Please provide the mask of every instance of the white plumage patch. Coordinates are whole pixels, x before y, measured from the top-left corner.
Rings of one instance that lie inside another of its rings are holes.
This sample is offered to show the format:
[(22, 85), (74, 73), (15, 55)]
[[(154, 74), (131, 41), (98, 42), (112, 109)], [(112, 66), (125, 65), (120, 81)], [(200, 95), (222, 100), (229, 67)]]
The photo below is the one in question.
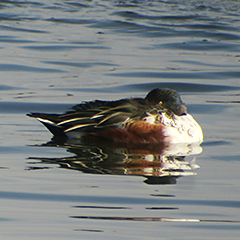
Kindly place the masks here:
[(57, 125), (53, 122), (49, 120), (41, 118), (38, 117), (37, 120), (44, 123), (56, 126)]
[(188, 114), (180, 116), (174, 116), (174, 118), (170, 118), (164, 113), (163, 112), (162, 117), (161, 121), (164, 126), (165, 124), (164, 133), (167, 138), (167, 142), (174, 143), (198, 143), (200, 144), (203, 140), (203, 134), (202, 130), (200, 126), (194, 119), (190, 114)]

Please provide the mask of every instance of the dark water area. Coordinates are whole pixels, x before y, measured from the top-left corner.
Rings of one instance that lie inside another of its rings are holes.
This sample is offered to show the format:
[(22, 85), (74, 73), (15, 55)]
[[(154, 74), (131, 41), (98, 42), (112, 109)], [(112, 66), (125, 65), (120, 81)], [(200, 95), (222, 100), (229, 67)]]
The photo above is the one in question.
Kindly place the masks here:
[[(239, 137), (240, 98), (240, 2), (233, 0), (220, 0), (125, 1), (53, 1), (7, 1), (0, 1), (0, 70), (1, 74), (0, 91), (0, 106), (1, 126), (0, 149), (1, 158), (0, 163), (1, 239), (10, 239), (180, 239), (230, 239), (237, 240), (240, 236), (240, 183), (239, 179), (240, 161)], [(62, 113), (78, 103), (97, 99), (110, 100), (132, 97), (144, 97), (151, 89), (156, 88), (173, 88), (179, 92), (188, 109), (203, 129), (204, 141), (200, 146), (179, 146), (165, 148), (161, 145), (146, 147), (132, 145), (126, 146), (95, 142), (84, 143), (51, 139), (51, 135), (39, 122), (26, 116), (30, 112)]]

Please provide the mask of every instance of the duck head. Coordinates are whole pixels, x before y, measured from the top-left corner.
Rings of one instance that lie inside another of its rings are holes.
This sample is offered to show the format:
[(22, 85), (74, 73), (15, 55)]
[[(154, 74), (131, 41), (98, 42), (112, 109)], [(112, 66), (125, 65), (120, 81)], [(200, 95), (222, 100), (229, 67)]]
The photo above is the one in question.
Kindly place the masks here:
[(185, 105), (182, 101), (180, 96), (176, 90), (166, 88), (162, 89), (156, 88), (149, 92), (145, 98), (145, 102), (146, 100), (149, 104), (156, 105), (154, 104), (159, 104), (164, 108), (168, 109), (178, 116), (186, 115), (187, 111), (187, 109)]

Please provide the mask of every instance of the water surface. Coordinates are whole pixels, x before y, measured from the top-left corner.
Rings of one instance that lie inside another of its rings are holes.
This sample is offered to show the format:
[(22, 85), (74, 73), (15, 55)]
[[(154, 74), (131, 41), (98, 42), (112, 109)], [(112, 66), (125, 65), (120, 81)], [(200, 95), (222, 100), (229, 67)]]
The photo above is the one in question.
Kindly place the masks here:
[[(0, 93), (1, 134), (0, 141), (1, 164), (0, 162), (1, 179), (0, 197), (1, 203), (1, 237), (5, 239), (199, 239), (240, 239), (240, 210), (239, 171), (240, 167), (239, 134), (239, 82), (240, 50), (239, 46), (240, 34), (240, 2), (232, 0), (214, 1), (181, 0), (165, 1), (51, 1), (1, 1), (0, 6), (0, 70), (1, 74)], [(43, 112), (62, 113), (79, 102), (97, 99), (110, 100), (128, 97), (144, 97), (146, 93), (156, 87), (168, 87), (178, 90), (189, 111), (203, 128), (204, 138), (201, 151), (181, 154), (182, 159), (170, 159), (172, 165), (166, 165), (169, 161), (169, 153), (157, 161), (158, 153), (154, 152), (155, 160), (149, 165), (142, 162), (152, 154), (144, 152), (125, 151), (109, 146), (78, 146), (74, 143), (51, 142), (51, 136), (47, 130), (35, 120), (25, 116), (30, 112)]]

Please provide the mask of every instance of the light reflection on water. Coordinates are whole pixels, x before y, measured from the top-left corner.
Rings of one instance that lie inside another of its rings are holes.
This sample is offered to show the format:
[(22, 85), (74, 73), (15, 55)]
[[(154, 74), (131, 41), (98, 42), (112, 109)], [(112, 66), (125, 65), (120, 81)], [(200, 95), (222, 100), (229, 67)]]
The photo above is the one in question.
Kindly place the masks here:
[[(65, 148), (67, 152), (72, 154), (74, 156), (58, 158), (44, 158), (30, 157), (29, 160), (40, 160), (42, 163), (57, 164), (62, 168), (64, 168), (81, 171), (85, 173), (100, 174), (125, 175), (143, 176), (143, 177), (147, 178), (144, 182), (148, 184), (172, 184), (176, 183), (176, 179), (180, 177), (194, 175), (196, 174), (195, 170), (199, 167), (195, 162), (195, 157), (189, 162), (185, 161), (186, 156), (195, 155), (201, 153), (202, 150), (200, 146), (196, 145), (176, 144), (165, 147), (161, 144), (149, 145), (135, 144), (116, 146), (116, 144), (99, 143), (95, 145), (92, 142), (91, 145), (74, 141), (66, 142), (59, 142), (54, 140), (46, 144), (39, 145), (43, 147), (58, 147)], [(42, 169), (39, 162), (34, 162), (36, 166), (30, 166), (28, 170)], [(43, 167), (44, 170), (47, 167)]]
[[(73, 238), (96, 239), (157, 239), (161, 237), (168, 239), (239, 239), (240, 234), (239, 227), (240, 206), (239, 183), (239, 69), (240, 50), (239, 45), (239, 17), (240, 2), (232, 0), (218, 1), (177, 0), (166, 1), (65, 1), (1, 1), (0, 6), (0, 52), (1, 92), (0, 101), (1, 127), (0, 144), (1, 162), (0, 166), (1, 176), (0, 200), (2, 208), (0, 221), (3, 227), (0, 235), (5, 239), (69, 239)], [(205, 141), (202, 145), (203, 150), (201, 154), (188, 152), (172, 153), (150, 149), (147, 153), (125, 148), (83, 144), (51, 142), (42, 146), (42, 142), (47, 142), (50, 137), (40, 124), (24, 116), (30, 112), (38, 112), (61, 113), (79, 102), (97, 99), (108, 100), (137, 96), (141, 97), (154, 87), (170, 87), (180, 92), (188, 110), (201, 125), (204, 133)]]

